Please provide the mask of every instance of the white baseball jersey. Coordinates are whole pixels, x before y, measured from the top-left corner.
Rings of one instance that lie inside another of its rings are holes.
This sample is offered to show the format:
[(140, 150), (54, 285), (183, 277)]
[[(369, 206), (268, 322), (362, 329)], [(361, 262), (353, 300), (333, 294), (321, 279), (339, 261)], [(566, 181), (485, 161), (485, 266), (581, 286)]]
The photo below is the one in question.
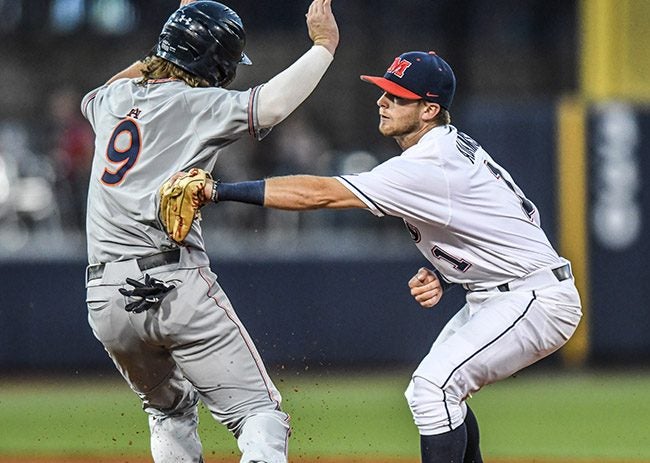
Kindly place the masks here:
[[(451, 282), (463, 284), (468, 291), (465, 304), (444, 327), (414, 373), (405, 395), (421, 436), (433, 436), (455, 430), (465, 422), (466, 399), (486, 385), (507, 377), (549, 355), (565, 344), (575, 330), (581, 317), (580, 300), (572, 278), (555, 274), (551, 269), (568, 268), (568, 261), (558, 256), (540, 227), (538, 212), (506, 172), (472, 139), (449, 125), (434, 128), (423, 136), (417, 144), (366, 173), (338, 177), (376, 216), (391, 215), (404, 219), (418, 248), (444, 278)], [(507, 289), (497, 288), (507, 282)]]
[[(178, 80), (166, 79), (151, 81), (144, 85), (138, 84), (139, 79), (121, 79), (90, 92), (82, 99), (82, 111), (96, 132), (95, 151), (87, 200), (94, 205), (88, 208), (87, 223), (87, 238), (89, 264), (129, 259), (151, 254), (153, 249), (165, 249), (174, 245), (157, 221), (158, 187), (176, 172), (196, 167), (211, 171), (216, 161), (219, 150), (247, 133), (261, 140), (270, 129), (260, 129), (257, 121), (256, 98), (258, 87), (244, 91), (235, 91), (222, 88), (193, 88)], [(204, 250), (199, 224), (196, 220), (185, 242), (189, 246)]]
[(533, 203), (527, 199), (506, 170), (496, 163), (478, 143), (452, 126), (448, 125), (434, 128), (423, 136), (418, 143), (397, 156), (364, 173), (337, 177), (339, 181), (354, 193), (377, 216), (397, 216), (404, 220), (419, 250), (449, 282), (460, 283), (473, 290), (491, 288), (542, 268), (566, 263), (554, 250), (540, 226), (539, 215)]

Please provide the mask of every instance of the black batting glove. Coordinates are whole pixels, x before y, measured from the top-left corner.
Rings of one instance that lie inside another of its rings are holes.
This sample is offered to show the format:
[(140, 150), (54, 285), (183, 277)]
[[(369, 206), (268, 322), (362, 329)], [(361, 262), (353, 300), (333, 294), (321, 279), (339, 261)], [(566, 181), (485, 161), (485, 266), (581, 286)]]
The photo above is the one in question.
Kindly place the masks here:
[(124, 307), (127, 312), (140, 313), (150, 309), (154, 310), (158, 308), (166, 295), (176, 287), (173, 285), (165, 285), (163, 281), (154, 278), (146, 274), (144, 283), (138, 281), (130, 278), (126, 278), (126, 283), (134, 287), (131, 291), (123, 288), (119, 288), (119, 293), (133, 300)]

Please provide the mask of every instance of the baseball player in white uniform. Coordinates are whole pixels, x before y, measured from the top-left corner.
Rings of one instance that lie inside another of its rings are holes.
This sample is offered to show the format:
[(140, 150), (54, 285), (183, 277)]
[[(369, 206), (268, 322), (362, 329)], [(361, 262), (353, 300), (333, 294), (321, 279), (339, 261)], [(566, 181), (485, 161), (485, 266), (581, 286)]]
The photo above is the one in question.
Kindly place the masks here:
[(87, 300), (90, 326), (133, 391), (139, 396), (149, 417), (152, 456), (156, 463), (202, 462), (202, 446), (197, 433), (197, 404), (200, 399), (214, 416), (236, 436), (242, 455), (241, 462), (286, 463), (290, 425), (288, 415), (281, 410), (281, 396), (272, 382), (251, 339), (210, 268), (198, 221), (181, 247), (169, 239), (158, 221), (155, 201), (160, 183), (177, 171), (194, 167), (212, 169), (221, 149), (247, 134), (261, 140), (271, 128), (291, 114), (311, 93), (331, 63), (339, 38), (330, 0), (313, 0), (305, 17), (313, 46), (288, 68), (264, 84), (244, 91), (227, 90), (239, 64), (251, 64), (244, 52), (245, 34), (241, 20), (233, 10), (215, 1), (184, 1), (163, 27), (155, 53), (124, 70), (82, 99), (82, 111), (97, 135), (90, 183), (87, 219), (88, 268), (86, 274)]
[(581, 318), (581, 305), (569, 263), (554, 250), (541, 227), (538, 211), (506, 171), (474, 140), (451, 125), (449, 111), (455, 90), (455, 77), (449, 65), (434, 52), (407, 52), (396, 58), (382, 77), (362, 76), (363, 80), (373, 83), (384, 91), (378, 101), (380, 133), (396, 140), (404, 152), (365, 173), (327, 177), (300, 175), (237, 183), (208, 182), (203, 194), (214, 201), (238, 201), (286, 210), (301, 210), (325, 208), (364, 208), (379, 216), (395, 216), (403, 219), (414, 243), (434, 268), (421, 268), (408, 283), (412, 295), (422, 307), (436, 306), (449, 284), (461, 285), (466, 291), (466, 303), (445, 326), (414, 373), (405, 394), (421, 437), (422, 463), (481, 462), (478, 425), (465, 400), (486, 385), (507, 377), (557, 350), (570, 338)]

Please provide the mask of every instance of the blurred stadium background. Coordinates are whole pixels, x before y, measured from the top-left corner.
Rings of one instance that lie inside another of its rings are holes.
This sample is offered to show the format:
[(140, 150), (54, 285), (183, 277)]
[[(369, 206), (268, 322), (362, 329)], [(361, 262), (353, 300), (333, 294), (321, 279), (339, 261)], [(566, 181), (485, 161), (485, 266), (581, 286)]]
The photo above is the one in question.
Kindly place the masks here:
[[(585, 306), (585, 318), (577, 335), (561, 352), (536, 367), (571, 372), (589, 369), (644, 369), (650, 363), (650, 313), (646, 290), (650, 281), (648, 236), (650, 157), (646, 155), (650, 136), (650, 1), (646, 0), (333, 0), (342, 38), (335, 62), (310, 99), (261, 143), (242, 139), (219, 159), (215, 174), (226, 182), (289, 173), (335, 174), (366, 170), (399, 152), (397, 145), (377, 134), (376, 88), (360, 81), (359, 74), (382, 74), (395, 55), (408, 50), (435, 50), (452, 65), (459, 80), (451, 122), (474, 137), (510, 172), (541, 210), (544, 228), (562, 253), (572, 261)], [(93, 134), (78, 109), (81, 96), (151, 50), (163, 22), (179, 3), (175, 0), (0, 0), (0, 355), (0, 372), (4, 377), (51, 374), (76, 377), (87, 374), (114, 375), (113, 368), (87, 327), (84, 296), (85, 241), (83, 227), (87, 172), (92, 153)], [(453, 289), (437, 311), (420, 311), (407, 294), (406, 281), (423, 262), (398, 219), (377, 219), (362, 211), (289, 213), (227, 203), (205, 211), (203, 224), (213, 266), (272, 370), (334, 371), (414, 368), (440, 328), (462, 301), (462, 290)], [(304, 19), (309, 0), (231, 0), (225, 2), (241, 15), (248, 33), (247, 53), (255, 65), (241, 69), (232, 87), (242, 89), (262, 83), (286, 67), (309, 46)]]

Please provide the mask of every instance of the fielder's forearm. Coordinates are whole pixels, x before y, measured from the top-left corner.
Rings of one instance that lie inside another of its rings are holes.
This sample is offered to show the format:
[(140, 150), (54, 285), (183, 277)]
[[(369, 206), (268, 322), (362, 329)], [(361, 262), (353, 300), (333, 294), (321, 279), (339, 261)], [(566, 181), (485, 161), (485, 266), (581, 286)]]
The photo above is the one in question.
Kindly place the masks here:
[(337, 198), (334, 194), (330, 194), (329, 188), (328, 188), (330, 181), (339, 182), (331, 178), (305, 175), (294, 175), (296, 176), (277, 177), (267, 179), (266, 184), (265, 199), (264, 206), (267, 207), (286, 210), (306, 210), (326, 208), (337, 208)]
[(324, 177), (305, 175), (294, 175), (296, 176), (277, 177), (249, 182), (227, 183), (216, 183), (216, 189), (211, 196), (214, 202), (233, 201), (260, 205), (269, 208), (298, 211), (327, 208), (333, 209), (346, 208), (366, 208), (365, 204), (357, 198), (337, 180), (331, 177)]
[(292, 113), (313, 91), (323, 76), (333, 60), (333, 55), (323, 46), (315, 45), (288, 68), (271, 79), (259, 89), (257, 115), (260, 127), (271, 127), (278, 124)]

